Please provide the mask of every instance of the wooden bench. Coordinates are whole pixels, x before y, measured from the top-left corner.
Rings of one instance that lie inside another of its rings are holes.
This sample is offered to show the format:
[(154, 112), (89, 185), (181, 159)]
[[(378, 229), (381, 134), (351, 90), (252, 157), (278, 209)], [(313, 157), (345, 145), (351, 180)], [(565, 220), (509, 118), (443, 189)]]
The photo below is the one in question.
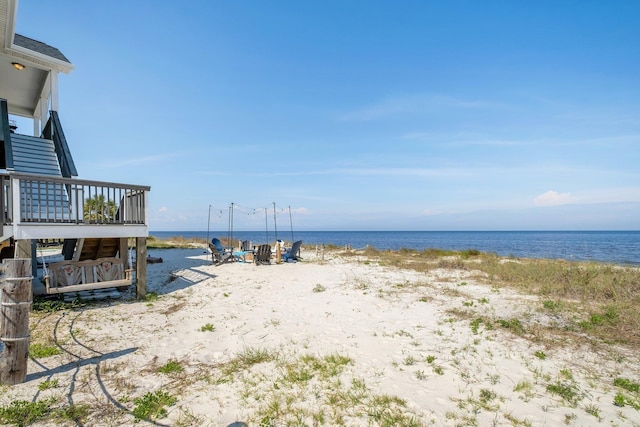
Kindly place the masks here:
[(95, 260), (73, 261), (64, 261), (53, 263), (48, 266), (48, 275), (45, 276), (45, 289), (47, 294), (57, 294), (67, 292), (76, 292), (113, 287), (126, 287), (132, 285), (132, 270), (125, 269), (125, 260), (114, 257), (100, 258)]

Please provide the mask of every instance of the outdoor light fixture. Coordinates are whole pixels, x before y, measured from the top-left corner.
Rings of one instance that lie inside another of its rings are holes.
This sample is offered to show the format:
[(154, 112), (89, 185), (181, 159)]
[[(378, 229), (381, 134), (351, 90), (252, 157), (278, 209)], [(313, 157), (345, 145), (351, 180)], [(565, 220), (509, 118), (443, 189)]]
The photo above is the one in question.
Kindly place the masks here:
[(26, 68), (25, 65), (22, 64), (17, 62), (12, 62), (12, 65), (15, 69), (20, 71)]

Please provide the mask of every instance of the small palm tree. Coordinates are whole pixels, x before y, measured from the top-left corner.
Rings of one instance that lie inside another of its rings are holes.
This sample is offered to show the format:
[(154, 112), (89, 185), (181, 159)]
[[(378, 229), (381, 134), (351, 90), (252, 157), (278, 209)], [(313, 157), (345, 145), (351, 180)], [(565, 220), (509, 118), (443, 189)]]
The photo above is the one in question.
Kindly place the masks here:
[(85, 200), (84, 209), (84, 219), (88, 220), (101, 222), (106, 221), (112, 221), (115, 217), (116, 209), (116, 205), (114, 201), (106, 199), (103, 195), (97, 195), (93, 197)]

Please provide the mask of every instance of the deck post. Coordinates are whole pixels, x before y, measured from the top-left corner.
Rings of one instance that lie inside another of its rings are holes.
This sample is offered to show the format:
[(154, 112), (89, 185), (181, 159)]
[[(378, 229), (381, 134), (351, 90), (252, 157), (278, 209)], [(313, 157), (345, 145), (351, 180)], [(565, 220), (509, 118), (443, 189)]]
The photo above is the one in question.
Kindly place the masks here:
[(128, 238), (120, 238), (119, 245), (119, 258), (122, 259), (125, 267), (125, 271), (127, 269), (131, 269), (132, 267), (129, 263), (128, 242)]
[(136, 291), (137, 299), (139, 300), (143, 299), (146, 295), (146, 284), (147, 274), (146, 270), (147, 262), (146, 263), (147, 254), (146, 237), (136, 237)]
[(32, 300), (32, 292), (31, 259), (27, 258), (5, 259), (3, 262), (6, 267), (6, 275), (2, 288), (2, 300), (0, 313), (1, 321), (0, 338), (4, 345), (0, 367), (0, 383), (10, 385), (19, 384), (26, 380), (29, 349), (29, 313)]
[[(23, 258), (36, 259), (36, 241), (28, 239), (21, 239), (15, 241), (15, 258)], [(30, 275), (37, 276), (37, 266), (35, 263), (33, 264), (30, 263), (31, 270)]]

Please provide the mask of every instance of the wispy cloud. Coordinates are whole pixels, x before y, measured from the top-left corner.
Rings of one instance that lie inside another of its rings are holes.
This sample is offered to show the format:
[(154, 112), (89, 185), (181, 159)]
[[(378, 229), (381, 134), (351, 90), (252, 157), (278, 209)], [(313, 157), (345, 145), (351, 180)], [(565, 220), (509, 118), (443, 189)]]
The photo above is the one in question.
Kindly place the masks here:
[(451, 211), (444, 211), (438, 210), (426, 209), (422, 211), (422, 215), (425, 216), (431, 216), (448, 215), (455, 214), (455, 212)]
[(525, 165), (516, 164), (504, 165), (500, 163), (482, 163), (480, 164), (459, 164), (451, 166), (428, 168), (396, 167), (351, 167), (297, 171), (274, 171), (250, 173), (244, 174), (244, 176), (264, 177), (268, 178), (279, 177), (350, 176), (391, 177), (413, 177), (417, 178), (424, 177), (492, 177), (537, 176), (541, 174), (591, 174), (598, 173), (603, 174), (609, 172), (605, 170), (585, 169), (559, 165), (555, 166), (547, 164)]
[(573, 199), (574, 200), (570, 193), (561, 193), (551, 190), (546, 192), (535, 197), (534, 202), (535, 206), (555, 206), (567, 204), (572, 203)]
[(256, 174), (258, 176), (270, 177), (283, 176), (321, 176), (325, 175), (344, 176), (358, 176), (415, 177), (456, 176), (469, 175), (469, 169), (465, 168), (436, 168), (432, 169), (428, 168), (341, 168), (311, 171), (289, 172), (271, 172)]
[(506, 139), (471, 133), (456, 133), (448, 134), (444, 133), (422, 132), (411, 132), (403, 135), (399, 138), (410, 140), (425, 141), (450, 145), (471, 146), (471, 145), (486, 146), (520, 146), (530, 144), (528, 141)]
[(554, 143), (569, 145), (578, 145), (583, 146), (587, 144), (591, 145), (604, 146), (608, 146), (614, 144), (622, 144), (631, 143), (636, 144), (640, 142), (640, 134), (629, 134), (625, 135), (611, 135), (603, 136), (592, 138), (577, 138), (568, 140), (560, 141), (554, 141)]
[(456, 168), (441, 168), (437, 169), (423, 168), (354, 168), (350, 169), (339, 169), (335, 171), (342, 174), (358, 176), (362, 176), (413, 177), (424, 177), (447, 176), (455, 176), (468, 175), (468, 170)]
[(620, 188), (607, 188), (588, 190), (573, 195), (578, 203), (608, 203), (631, 202), (640, 202), (640, 187), (624, 187)]
[(451, 145), (470, 146), (534, 146), (538, 147), (543, 146), (579, 146), (583, 147), (588, 145), (597, 146), (604, 146), (630, 144), (640, 143), (640, 134), (616, 134), (582, 138), (578, 137), (556, 138), (513, 139), (496, 136), (470, 132), (439, 133), (433, 132), (424, 132), (416, 131), (406, 133), (400, 136), (400, 139), (421, 141)]
[(461, 109), (494, 108), (499, 106), (494, 103), (482, 100), (468, 100), (450, 96), (436, 95), (407, 95), (382, 100), (371, 105), (360, 108), (342, 115), (340, 119), (346, 121), (365, 121), (400, 114), (408, 114), (425, 113), (444, 108)]
[(167, 161), (174, 161), (177, 156), (181, 156), (185, 153), (175, 153), (167, 153), (136, 157), (124, 159), (111, 159), (103, 161), (100, 167), (111, 168), (118, 168), (134, 166), (149, 165), (163, 163)]

